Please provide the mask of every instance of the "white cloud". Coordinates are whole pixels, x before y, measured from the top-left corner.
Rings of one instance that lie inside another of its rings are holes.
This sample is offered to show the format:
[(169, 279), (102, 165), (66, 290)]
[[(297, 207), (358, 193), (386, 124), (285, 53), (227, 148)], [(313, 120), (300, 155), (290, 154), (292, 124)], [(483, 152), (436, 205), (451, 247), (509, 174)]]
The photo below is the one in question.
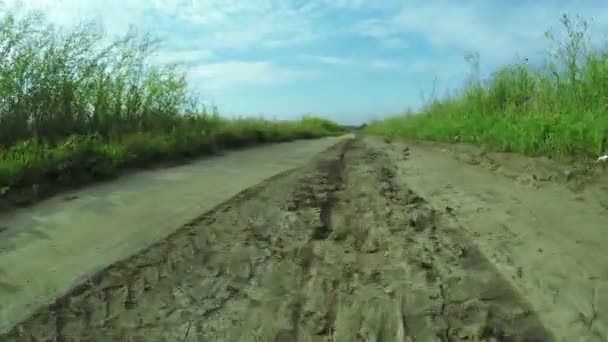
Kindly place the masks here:
[[(83, 20), (98, 19), (111, 34), (124, 33), (131, 24), (146, 31), (153, 31), (163, 38), (167, 38), (192, 50), (194, 46), (202, 46), (205, 50), (213, 52), (224, 49), (242, 51), (291, 47), (297, 44), (323, 38), (354, 33), (377, 41), (384, 46), (403, 50), (412, 44), (408, 40), (420, 38), (440, 51), (455, 51), (459, 53), (478, 51), (483, 59), (494, 63), (501, 63), (517, 53), (533, 54), (545, 47), (544, 30), (555, 25), (561, 12), (575, 10), (586, 17), (597, 15), (592, 27), (597, 32), (608, 29), (608, 16), (599, 16), (607, 7), (597, 0), (567, 5), (562, 1), (525, 2), (517, 5), (496, 1), (407, 1), (387, 0), (376, 2), (360, 0), (314, 0), (305, 2), (278, 0), (108, 0), (104, 1), (62, 0), (4, 0), (6, 7), (43, 10), (53, 22), (71, 24)], [(323, 16), (331, 14), (358, 14), (349, 24), (338, 26)], [(171, 21), (177, 25), (166, 27), (156, 22), (158, 18)]]
[(132, 26), (142, 32), (150, 33), (162, 39), (163, 43), (152, 59), (157, 63), (185, 63), (188, 77), (193, 83), (194, 87), (214, 92), (224, 91), (232, 87), (277, 84), (316, 74), (278, 66), (269, 60), (252, 62), (240, 60), (241, 56), (222, 60), (218, 54), (222, 51), (229, 51), (234, 54), (256, 51), (262, 48), (275, 49), (313, 40), (321, 34), (314, 22), (314, 17), (322, 10), (315, 1), (304, 7), (297, 7), (280, 0), (259, 0), (251, 1), (229, 0), (206, 0), (202, 1), (184, 0), (171, 1), (157, 0), (111, 0), (103, 1), (59, 0), (6, 0), (6, 8), (29, 10), (40, 10), (53, 23), (69, 26), (85, 21), (94, 20), (100, 22), (109, 36), (122, 35)]
[[(510, 58), (517, 52), (528, 53), (543, 36), (543, 30), (535, 25), (522, 30), (521, 21), (531, 20), (525, 17), (509, 18), (509, 12), (500, 14), (507, 20), (497, 20), (485, 6), (474, 6), (470, 4), (441, 2), (432, 4), (426, 3), (402, 8), (399, 14), (393, 18), (393, 24), (404, 31), (421, 35), (434, 47), (443, 50), (456, 49), (465, 53), (479, 52), (482, 58), (494, 61), (503, 61)], [(440, 18), (436, 15), (441, 12)]]
[(373, 39), (387, 47), (398, 49), (407, 47), (407, 42), (402, 36), (402, 30), (391, 20), (387, 18), (369, 18), (356, 23), (350, 28), (349, 33), (353, 33), (365, 37)]
[[(92, 19), (100, 21), (110, 34), (122, 34), (132, 25), (145, 31), (149, 31), (176, 39), (175, 35), (185, 28), (192, 32), (199, 32), (199, 37), (188, 37), (192, 44), (203, 44), (208, 49), (247, 49), (268, 46), (272, 47), (292, 44), (315, 38), (319, 33), (313, 21), (316, 12), (320, 11), (320, 6), (311, 6), (304, 12), (299, 8), (282, 1), (270, 0), (241, 1), (237, 0), (206, 0), (202, 1), (184, 0), (169, 1), (161, 0), (118, 0), (96, 1), (68, 0), (4, 0), (7, 8), (27, 10), (33, 9), (42, 11), (54, 23), (69, 25)], [(155, 19), (172, 20), (178, 26), (164, 29), (170, 32), (159, 32), (161, 29)]]
[(304, 54), (299, 56), (301, 59), (331, 66), (350, 67), (354, 66), (358, 64), (356, 60), (349, 58), (331, 56), (319, 55), (308, 54)]
[(158, 63), (163, 64), (187, 64), (199, 63), (202, 61), (207, 60), (214, 57), (215, 55), (213, 51), (202, 49), (171, 50), (165, 49), (159, 49), (159, 51), (153, 56), (153, 60)]
[(349, 67), (392, 70), (398, 70), (402, 65), (398, 62), (393, 60), (375, 59), (360, 59), (352, 58), (310, 54), (303, 54), (299, 56), (301, 59), (314, 62), (331, 66), (342, 67)]
[(105, 32), (110, 36), (123, 36), (132, 26), (147, 32), (153, 31), (155, 23), (146, 20), (145, 14), (148, 6), (148, 2), (144, 0), (135, 0), (123, 1), (119, 0), (97, 1), (63, 0), (4, 0), (6, 9), (17, 10), (18, 14), (34, 10), (42, 12), (50, 23), (62, 26), (69, 27), (85, 22), (95, 21), (103, 26)]
[(401, 68), (401, 63), (395, 61), (389, 60), (372, 60), (368, 62), (369, 67), (376, 69), (393, 70), (395, 70)]
[(174, 4), (167, 2), (156, 8), (162, 13), (173, 15), (178, 22), (200, 32), (200, 37), (193, 38), (193, 43), (201, 44), (210, 49), (225, 49), (242, 50), (281, 47), (315, 39), (320, 34), (314, 22), (315, 13), (320, 9), (311, 5), (303, 14), (302, 9), (283, 1), (271, 0), (242, 1), (238, 0), (208, 0), (206, 1), (191, 1)]
[(256, 61), (252, 62), (238, 61), (225, 61), (216, 63), (203, 64), (190, 68), (188, 72), (188, 77), (197, 84), (200, 84), (203, 90), (209, 92), (218, 93), (230, 88), (241, 86), (262, 85), (270, 85), (279, 84), (312, 76), (312, 73), (294, 69), (279, 66), (267, 61)]
[[(555, 1), (531, 2), (515, 6), (499, 2), (463, 1), (459, 2), (449, 1), (408, 1), (392, 16), (381, 18), (369, 18), (361, 21), (353, 26), (353, 31), (362, 36), (374, 38), (389, 45), (394, 44), (400, 47), (399, 43), (407, 38), (420, 40), (432, 46), (437, 54), (454, 55), (455, 51), (463, 56), (467, 53), (478, 52), (482, 60), (492, 65), (497, 65), (507, 62), (517, 55), (534, 58), (547, 49), (549, 43), (544, 36), (546, 30), (560, 25), (558, 21), (562, 13), (580, 14), (586, 19), (605, 11), (607, 6), (596, 2), (589, 2), (568, 6), (561, 5)], [(596, 35), (608, 29), (608, 17), (602, 16), (593, 21), (589, 28)]]

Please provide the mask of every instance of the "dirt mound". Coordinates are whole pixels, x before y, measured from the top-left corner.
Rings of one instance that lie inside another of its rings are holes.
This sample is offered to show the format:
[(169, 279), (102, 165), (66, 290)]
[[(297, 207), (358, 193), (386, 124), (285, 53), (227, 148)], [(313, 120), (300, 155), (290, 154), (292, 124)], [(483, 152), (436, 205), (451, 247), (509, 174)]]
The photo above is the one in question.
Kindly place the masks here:
[(451, 210), (437, 210), (403, 183), (394, 181), (397, 173), (395, 164), (384, 151), (370, 147), (360, 140), (348, 140), (323, 153), (308, 167), (283, 174), (243, 193), (179, 230), (168, 239), (149, 248), (139, 255), (111, 267), (0, 339), (12, 341), (346, 341), (554, 341), (553, 337), (541, 324), (531, 308), (477, 249), (452, 217)]

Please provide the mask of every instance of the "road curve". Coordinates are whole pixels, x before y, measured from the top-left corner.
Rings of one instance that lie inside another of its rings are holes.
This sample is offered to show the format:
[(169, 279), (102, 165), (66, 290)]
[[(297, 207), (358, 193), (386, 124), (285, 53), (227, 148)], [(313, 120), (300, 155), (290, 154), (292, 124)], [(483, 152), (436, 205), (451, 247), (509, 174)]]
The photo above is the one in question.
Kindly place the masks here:
[(72, 288), (100, 270), (137, 252), (168, 235), (194, 218), (236, 195), (243, 190), (279, 173), (304, 165), (315, 155), (335, 144), (343, 138), (326, 138), (318, 140), (290, 142), (231, 152), (226, 155), (204, 159), (187, 165), (165, 169), (140, 172), (114, 181), (55, 197), (32, 207), (0, 215), (0, 307), (0, 335), (30, 316), (40, 308), (49, 304)]

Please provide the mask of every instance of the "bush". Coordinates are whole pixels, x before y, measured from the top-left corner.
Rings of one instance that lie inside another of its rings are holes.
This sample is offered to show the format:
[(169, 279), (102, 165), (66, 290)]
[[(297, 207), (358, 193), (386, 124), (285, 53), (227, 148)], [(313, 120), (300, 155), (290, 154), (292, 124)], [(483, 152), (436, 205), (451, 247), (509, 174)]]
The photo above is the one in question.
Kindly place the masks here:
[(207, 108), (189, 91), (184, 72), (177, 66), (160, 66), (150, 63), (149, 57), (156, 47), (156, 41), (146, 36), (141, 37), (131, 33), (105, 46), (100, 28), (94, 25), (82, 25), (71, 31), (64, 31), (46, 23), (44, 15), (33, 13), (19, 20), (12, 12), (0, 19), (0, 202), (30, 202), (59, 188), (117, 175), (125, 168), (146, 166), (156, 162), (174, 160), (213, 153), (221, 148), (234, 148), (255, 144), (340, 134), (341, 130), (335, 123), (310, 116), (295, 122), (274, 122), (261, 119), (228, 120), (221, 117), (217, 108)]

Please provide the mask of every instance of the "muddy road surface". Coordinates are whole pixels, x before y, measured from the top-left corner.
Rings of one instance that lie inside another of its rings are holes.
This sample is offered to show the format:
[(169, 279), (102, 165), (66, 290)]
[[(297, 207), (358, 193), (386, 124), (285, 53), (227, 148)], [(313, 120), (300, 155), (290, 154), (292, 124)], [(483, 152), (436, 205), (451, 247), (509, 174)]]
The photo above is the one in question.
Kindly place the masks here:
[(72, 287), (69, 292), (0, 336), (1, 341), (383, 341), (606, 341), (606, 285), (608, 262), (603, 259), (603, 244), (608, 238), (608, 210), (604, 207), (605, 193), (594, 186), (572, 189), (559, 176), (561, 172), (525, 159), (480, 153), (471, 148), (461, 149), (388, 143), (378, 139), (344, 139), (332, 141), (331, 147), (301, 167), (280, 174), (242, 192), (132, 256), (110, 265)]

